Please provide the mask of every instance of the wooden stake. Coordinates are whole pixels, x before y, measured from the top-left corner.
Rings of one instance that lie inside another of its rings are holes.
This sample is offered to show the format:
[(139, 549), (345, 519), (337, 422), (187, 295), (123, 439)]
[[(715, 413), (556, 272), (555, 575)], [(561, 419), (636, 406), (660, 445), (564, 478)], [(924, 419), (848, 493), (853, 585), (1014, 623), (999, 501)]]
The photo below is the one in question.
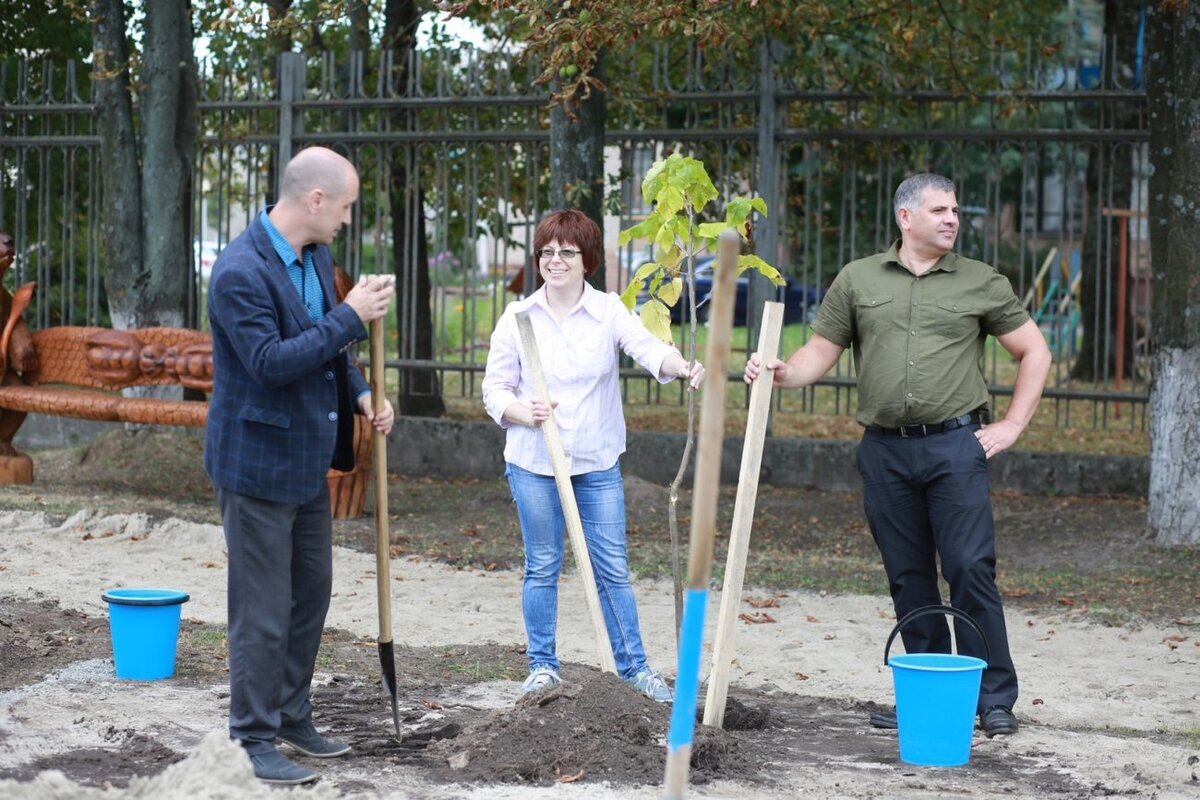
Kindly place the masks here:
[[(615, 663), (602, 614), (594, 574), (562, 445), (561, 436), (552, 409), (550, 417), (540, 426), (548, 449), (568, 535), (581, 578), (596, 641), (599, 661), (602, 671), (616, 673)], [(550, 404), (549, 394), (531, 321), (527, 311), (516, 314), (516, 320), (525, 357), (533, 383), (534, 392), (543, 403)]]
[[(752, 528), (765, 437), (772, 393), (773, 371), (762, 369), (752, 386), (721, 603), (718, 617), (713, 656), (713, 669), (709, 677), (703, 724), (722, 728), (730, 674), (734, 655), (734, 637)], [(766, 302), (764, 310), (757, 351), (763, 364), (777, 357), (784, 312), (783, 303)]]
[(739, 243), (737, 234), (728, 230), (718, 242), (705, 367), (713, 379), (706, 383), (702, 399), (692, 502), (688, 578), (681, 629), (674, 704), (667, 738), (668, 750), (664, 780), (664, 799), (681, 800), (687, 788), (696, 710), (707, 588), (711, 573), (724, 429), (724, 410), (736, 282), (736, 265)]

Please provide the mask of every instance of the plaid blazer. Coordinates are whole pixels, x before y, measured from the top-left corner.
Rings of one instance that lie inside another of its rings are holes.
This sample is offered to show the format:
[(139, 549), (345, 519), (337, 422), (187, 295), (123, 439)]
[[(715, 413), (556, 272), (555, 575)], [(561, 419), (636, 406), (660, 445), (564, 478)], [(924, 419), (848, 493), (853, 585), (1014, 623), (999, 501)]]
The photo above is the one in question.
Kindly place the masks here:
[(350, 469), (353, 465), (353, 430), (354, 398), (369, 388), (346, 350), (366, 337), (366, 328), (352, 308), (335, 302), (332, 258), (328, 247), (318, 246), (314, 253), (314, 263), (330, 312), (314, 324), (258, 217), (222, 251), (213, 268), (208, 288), (208, 312), (212, 334), (214, 379), (206, 428), (204, 466), (216, 487), (261, 499), (298, 504), (314, 499), (324, 484), (327, 468)]

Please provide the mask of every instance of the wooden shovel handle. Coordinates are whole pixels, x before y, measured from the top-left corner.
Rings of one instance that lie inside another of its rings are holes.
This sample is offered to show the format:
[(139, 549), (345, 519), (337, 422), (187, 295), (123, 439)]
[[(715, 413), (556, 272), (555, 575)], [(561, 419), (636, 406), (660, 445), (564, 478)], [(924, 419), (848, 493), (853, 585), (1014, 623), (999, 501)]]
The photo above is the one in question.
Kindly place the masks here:
[[(372, 426), (372, 455), (375, 499), (376, 564), (379, 625), (379, 643), (388, 643), (392, 641), (390, 590), (390, 532), (388, 508), (388, 492), (386, 436)], [(386, 402), (384, 355), (384, 320), (380, 317), (369, 324), (370, 380), (373, 410), (377, 414), (383, 410)]]
[[(589, 553), (581, 522), (554, 412), (551, 410), (550, 417), (540, 426), (548, 449), (568, 535), (584, 587), (585, 598), (596, 639), (598, 655), (602, 671), (616, 673), (615, 663), (602, 613)], [(516, 314), (516, 321), (526, 361), (537, 397), (546, 404), (550, 404), (549, 394), (531, 321), (527, 311)]]

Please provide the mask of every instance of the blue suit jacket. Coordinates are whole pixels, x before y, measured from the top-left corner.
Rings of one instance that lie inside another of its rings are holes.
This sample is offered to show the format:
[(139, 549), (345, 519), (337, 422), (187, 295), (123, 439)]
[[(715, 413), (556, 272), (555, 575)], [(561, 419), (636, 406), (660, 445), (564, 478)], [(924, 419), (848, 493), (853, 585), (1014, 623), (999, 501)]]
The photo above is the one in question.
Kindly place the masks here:
[(328, 468), (349, 469), (353, 466), (353, 430), (354, 398), (370, 388), (346, 351), (352, 344), (366, 338), (366, 328), (352, 308), (335, 302), (332, 259), (328, 247), (315, 248), (314, 263), (330, 312), (314, 324), (258, 217), (224, 249), (214, 265), (208, 289), (208, 310), (213, 343), (214, 382), (206, 428), (205, 467), (215, 486), (249, 496), (280, 502), (303, 503), (314, 498), (324, 484)]

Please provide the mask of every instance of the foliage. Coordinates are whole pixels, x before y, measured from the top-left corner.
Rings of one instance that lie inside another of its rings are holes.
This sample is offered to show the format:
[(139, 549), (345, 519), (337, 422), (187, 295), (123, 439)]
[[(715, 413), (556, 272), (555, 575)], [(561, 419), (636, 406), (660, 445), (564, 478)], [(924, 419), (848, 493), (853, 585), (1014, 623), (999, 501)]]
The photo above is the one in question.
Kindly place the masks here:
[[(696, 219), (708, 203), (718, 198), (718, 193), (702, 162), (694, 158), (673, 154), (663, 160), (656, 161), (642, 181), (642, 192), (645, 202), (653, 205), (653, 211), (644, 221), (621, 232), (617, 244), (624, 246), (637, 237), (652, 242), (656, 250), (656, 261), (644, 263), (636, 272), (620, 299), (632, 310), (640, 293), (645, 287), (651, 297), (641, 307), (640, 317), (647, 329), (666, 342), (673, 341), (670, 325), (670, 307), (678, 303), (684, 288), (683, 269), (690, 271), (694, 255), (714, 246), (718, 237), (726, 230), (734, 230), (745, 240), (749, 239), (752, 212), (767, 213), (766, 203), (759, 197), (736, 197), (725, 203), (725, 221), (696, 224)], [(779, 286), (785, 282), (779, 272), (756, 255), (746, 254), (738, 257), (738, 274), (752, 267)]]
[(794, 43), (787, 72), (807, 83), (834, 83), (871, 90), (881, 96), (896, 88), (878, 80), (882, 63), (899, 72), (899, 86), (946, 89), (972, 94), (1000, 86), (999, 52), (1020, 50), (1028, 36), (1045, 33), (1047, 21), (1066, 5), (1060, 0), (1016, 0), (1007, 4), (985, 0), (947, 0), (935, 3), (888, 0), (703, 0), (685, 4), (674, 0), (644, 0), (635, 4), (621, 0), (441, 0), (439, 7), (450, 14), (493, 18), (541, 64), (537, 83), (557, 85), (555, 100), (571, 100), (608, 86), (594, 74), (600, 52), (622, 51), (639, 42), (687, 41), (700, 50), (727, 49), (754, 59), (759, 42), (769, 37)]
[(66, 2), (51, 0), (4, 0), (0, 5), (0, 54), (6, 58), (15, 57), (24, 58), (50, 56), (67, 59), (80, 59), (90, 51), (91, 39), (86, 20), (74, 0)]

